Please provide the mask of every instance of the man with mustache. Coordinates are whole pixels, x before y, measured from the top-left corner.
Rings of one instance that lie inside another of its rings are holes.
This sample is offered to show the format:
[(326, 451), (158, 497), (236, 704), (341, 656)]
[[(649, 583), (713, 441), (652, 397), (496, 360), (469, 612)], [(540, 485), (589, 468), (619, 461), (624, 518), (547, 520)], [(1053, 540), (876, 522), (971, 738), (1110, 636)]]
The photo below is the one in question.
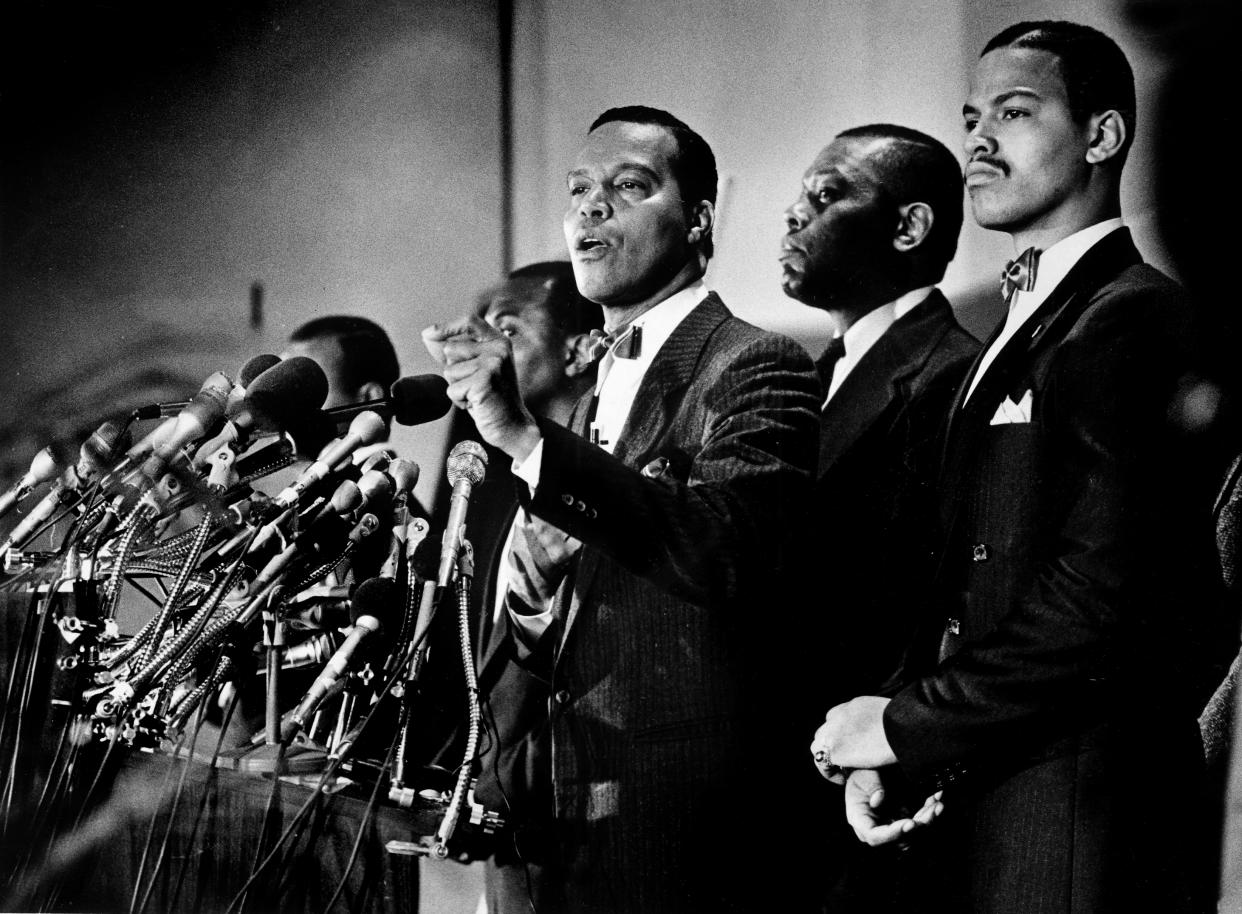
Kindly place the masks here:
[[(948, 301), (936, 287), (955, 253), (962, 220), (961, 168), (946, 146), (921, 131), (878, 123), (844, 131), (820, 152), (802, 179), (802, 192), (785, 214), (787, 230), (780, 249), (785, 294), (831, 315), (838, 332), (817, 363), (825, 393), (821, 414), (819, 467), (812, 511), (817, 520), (814, 535), (808, 537), (809, 567), (817, 578), (827, 562), (832, 582), (831, 607), (849, 606), (849, 612), (825, 611), (823, 633), (815, 640), (822, 677), (814, 694), (818, 714), (827, 702), (881, 689), (897, 670), (934, 568), (934, 485), (948, 408), (980, 346), (957, 322)], [(877, 909), (871, 876), (896, 859), (891, 850), (870, 850), (842, 833), (840, 859), (848, 860), (847, 877), (832, 888), (828, 910)]]
[[(795, 343), (738, 321), (702, 280), (711, 251), (717, 168), (704, 139), (667, 112), (638, 106), (609, 110), (595, 121), (568, 175), (565, 233), (580, 293), (602, 306), (609, 339), (593, 393), (579, 401), (567, 428), (533, 418), (517, 392), (509, 341), (476, 318), (427, 329), (423, 339), (444, 359), (451, 398), (470, 413), (483, 438), (513, 458), (528, 534), (514, 536), (505, 621), (519, 658), (549, 683), (551, 700), (544, 767), (530, 773), (547, 785), (551, 841), (545, 861), (560, 874), (558, 883), (533, 886), (540, 909), (608, 912), (753, 911), (767, 909), (772, 889), (768, 868), (738, 864), (739, 844), (774, 836), (782, 851), (794, 805), (786, 796), (766, 800), (765, 785), (806, 763), (793, 748), (800, 726), (785, 714), (789, 677), (777, 649), (788, 607), (779, 600), (796, 530), (787, 519), (809, 494), (815, 463), (819, 385), (810, 359)], [(796, 910), (809, 870), (793, 866), (780, 891)]]
[(940, 833), (948, 895), (933, 898), (943, 909), (978, 912), (1206, 911), (1199, 785), (1203, 763), (1195, 718), (1204, 698), (1194, 673), (1220, 667), (1210, 652), (1200, 652), (1199, 637), (1221, 614), (1220, 583), (1212, 556), (1211, 490), (1220, 475), (1202, 467), (1170, 413), (1197, 360), (1190, 310), (1179, 287), (1142, 261), (1120, 216), (1119, 176), (1135, 130), (1133, 76), (1120, 48), (1096, 30), (1066, 22), (1029, 22), (1006, 29), (989, 42), (977, 64), (965, 108), (966, 186), (979, 224), (1012, 235), (1016, 257), (1004, 274), (1009, 313), (973, 367), (952, 408), (940, 484), (943, 555), (934, 589), (936, 622), (912, 648), (907, 685), (890, 698), (864, 696), (831, 709), (812, 746), (824, 773), (895, 766), (926, 794), (943, 787), (943, 817), (925, 835)]

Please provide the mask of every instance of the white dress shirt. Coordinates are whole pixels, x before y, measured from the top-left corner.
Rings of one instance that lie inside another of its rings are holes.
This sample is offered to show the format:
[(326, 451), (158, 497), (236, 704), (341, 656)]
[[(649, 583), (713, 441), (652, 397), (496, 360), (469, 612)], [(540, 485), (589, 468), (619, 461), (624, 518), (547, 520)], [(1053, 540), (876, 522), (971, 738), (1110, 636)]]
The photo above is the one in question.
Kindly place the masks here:
[(980, 379), (998, 355), (1023, 325), (1048, 298), (1059, 284), (1087, 251), (1106, 236), (1125, 225), (1119, 216), (1096, 224), (1066, 237), (1053, 245), (1039, 257), (1034, 288), (1030, 292), (1015, 291), (1009, 305), (1009, 309), (1002, 332), (987, 349), (972, 379), (966, 400), (972, 395)]
[(877, 307), (853, 323), (843, 335), (844, 353), (835, 365), (824, 406), (830, 401), (849, 374), (895, 322), (925, 300), (935, 286), (925, 286), (905, 293), (896, 300)]
[[(595, 393), (597, 401), (591, 432), (600, 447), (612, 454), (645, 374), (666, 341), (685, 318), (707, 297), (709, 291), (700, 278), (637, 317), (629, 326), (642, 328), (641, 344), (638, 356), (631, 359), (619, 359), (614, 356), (615, 343), (601, 360), (597, 370)], [(543, 442), (542, 437), (528, 457), (520, 463), (514, 462), (512, 472), (526, 483), (533, 493), (540, 482)], [(523, 616), (510, 611), (510, 617), (524, 632), (528, 641), (537, 640), (552, 622), (552, 614), (550, 606), (544, 613)], [(511, 525), (499, 566), (493, 619), (498, 621), (503, 610), (509, 570), (509, 557), (514, 529)], [(519, 517), (514, 520), (517, 525), (526, 509), (519, 508)]]

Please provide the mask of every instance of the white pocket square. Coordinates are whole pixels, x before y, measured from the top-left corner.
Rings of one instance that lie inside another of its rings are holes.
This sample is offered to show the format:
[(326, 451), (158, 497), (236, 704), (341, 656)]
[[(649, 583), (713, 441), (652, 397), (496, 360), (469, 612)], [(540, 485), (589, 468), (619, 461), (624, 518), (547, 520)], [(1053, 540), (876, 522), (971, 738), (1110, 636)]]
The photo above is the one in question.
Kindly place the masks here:
[(1027, 424), (1031, 423), (1032, 403), (1032, 392), (1029, 388), (1016, 404), (1008, 396), (1000, 403), (997, 410), (990, 421), (990, 425), (1017, 424)]

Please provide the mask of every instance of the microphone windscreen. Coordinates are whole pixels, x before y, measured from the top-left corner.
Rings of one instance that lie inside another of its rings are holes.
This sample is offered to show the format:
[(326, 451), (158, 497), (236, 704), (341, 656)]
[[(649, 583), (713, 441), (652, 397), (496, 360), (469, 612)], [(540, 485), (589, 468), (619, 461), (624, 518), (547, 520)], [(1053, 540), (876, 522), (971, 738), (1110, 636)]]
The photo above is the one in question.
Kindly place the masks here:
[(360, 616), (369, 615), (379, 620), (382, 626), (386, 626), (396, 619), (402, 605), (402, 591), (393, 579), (381, 577), (374, 577), (363, 581), (353, 593), (350, 612), (351, 620), (355, 622)]
[(294, 356), (279, 362), (256, 376), (247, 387), (246, 401), (261, 414), (284, 428), (292, 424), (301, 424), (323, 405), (328, 393), (328, 381), (321, 367), (311, 358), (300, 356)]
[(390, 386), (389, 395), (393, 411), (393, 417), (400, 425), (411, 426), (433, 421), (447, 414), (451, 404), (446, 392), (448, 383), (442, 376), (433, 374), (400, 378)]
[(238, 382), (241, 387), (248, 388), (254, 379), (270, 368), (281, 362), (280, 356), (272, 354), (259, 354), (249, 359), (240, 370), (238, 377)]

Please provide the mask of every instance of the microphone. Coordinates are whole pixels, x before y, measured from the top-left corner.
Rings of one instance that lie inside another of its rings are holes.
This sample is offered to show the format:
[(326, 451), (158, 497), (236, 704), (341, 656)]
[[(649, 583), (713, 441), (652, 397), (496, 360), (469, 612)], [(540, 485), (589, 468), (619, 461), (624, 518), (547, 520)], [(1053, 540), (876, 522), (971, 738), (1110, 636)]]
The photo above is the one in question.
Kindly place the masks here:
[(393, 581), (382, 578), (371, 578), (361, 584), (353, 595), (351, 613), (354, 623), (352, 630), (333, 655), (292, 713), (281, 725), (281, 742), (286, 743), (298, 733), (336, 684), (349, 669), (361, 647), (368, 641), (372, 641), (396, 615), (401, 596), (400, 589)]
[(271, 424), (282, 430), (293, 427), (315, 413), (327, 397), (328, 383), (321, 367), (311, 359), (299, 356), (278, 362), (254, 378), (248, 386), (244, 398), (237, 407), (228, 413), (228, 420), (219, 434), (199, 450), (199, 457), (216, 453), (222, 446), (245, 443), (256, 428)]
[(243, 365), (238, 374), (238, 384), (242, 387), (248, 389), (253, 381), (259, 376), (282, 361), (279, 356), (265, 353), (252, 357)]
[[(263, 354), (252, 357), (244, 364), (239, 372), (237, 385), (230, 392), (230, 401), (240, 401), (251, 381), (260, 374), (281, 361), (278, 356), (270, 354)], [(137, 421), (175, 417), (189, 405), (191, 401), (171, 401), (173, 402), (150, 404), (133, 409), (129, 421)]]
[(388, 395), (380, 399), (328, 409), (323, 412), (334, 421), (340, 422), (355, 415), (364, 410), (373, 410), (390, 417), (401, 425), (414, 426), (433, 421), (447, 414), (451, 404), (446, 392), (448, 384), (440, 374), (426, 374), (398, 379), (390, 386)]
[(27, 472), (12, 486), (0, 496), (0, 517), (4, 516), (19, 502), (25, 499), (35, 487), (56, 477), (60, 471), (63, 456), (56, 445), (52, 444), (45, 447), (35, 455)]
[(106, 490), (141, 459), (148, 458), (143, 467), (124, 480), (142, 491), (149, 488), (151, 483), (160, 476), (178, 449), (204, 435), (219, 422), (223, 420), (233, 385), (225, 374), (217, 372), (209, 376), (193, 399), (176, 417), (167, 419), (135, 445), (129, 449), (124, 459), (104, 477), (101, 484)]
[(276, 496), (272, 504), (282, 509), (294, 505), (309, 487), (325, 478), (342, 464), (356, 449), (377, 442), (386, 432), (385, 424), (378, 414), (368, 410), (357, 415), (353, 420), (345, 437), (328, 444), (320, 454), (317, 460), (304, 470), (296, 481)]
[(447, 459), (447, 477), (452, 487), (449, 515), (443, 535), (440, 561), (436, 581), (437, 590), (442, 590), (448, 586), (459, 552), (464, 532), (467, 509), (473, 487), (483, 480), (486, 470), (487, 456), (483, 446), (474, 441), (464, 440), (452, 448)]
[(91, 483), (102, 468), (113, 460), (115, 452), (129, 444), (129, 434), (114, 422), (103, 422), (81, 446), (76, 467), (67, 468), (52, 488), (13, 529), (0, 547), (0, 561), (10, 548), (21, 548), (34, 532), (58, 510), (71, 504), (82, 486)]

